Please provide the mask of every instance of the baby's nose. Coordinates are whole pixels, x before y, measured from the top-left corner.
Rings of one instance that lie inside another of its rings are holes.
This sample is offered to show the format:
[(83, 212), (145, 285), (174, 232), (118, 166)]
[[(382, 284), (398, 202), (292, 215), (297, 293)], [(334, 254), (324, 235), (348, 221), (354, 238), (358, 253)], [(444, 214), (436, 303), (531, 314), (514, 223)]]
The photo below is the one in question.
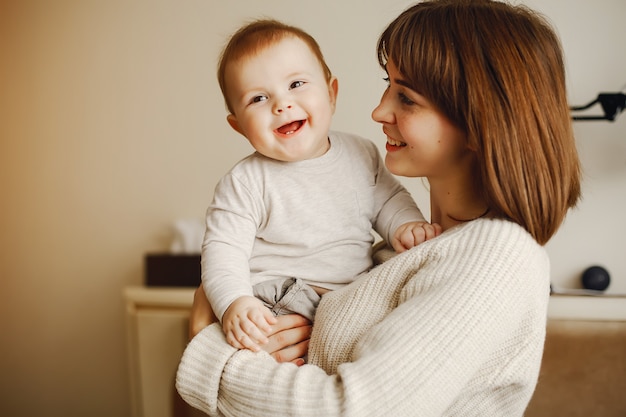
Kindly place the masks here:
[(283, 112), (284, 110), (288, 110), (292, 108), (292, 104), (277, 103), (274, 108), (275, 112), (276, 113), (278, 114)]

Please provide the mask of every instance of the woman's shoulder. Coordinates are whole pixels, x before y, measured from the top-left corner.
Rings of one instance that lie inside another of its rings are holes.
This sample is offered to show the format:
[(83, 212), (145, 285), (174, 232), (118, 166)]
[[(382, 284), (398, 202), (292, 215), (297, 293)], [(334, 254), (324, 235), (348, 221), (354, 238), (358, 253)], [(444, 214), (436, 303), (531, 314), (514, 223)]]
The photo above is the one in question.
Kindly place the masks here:
[(479, 219), (458, 226), (448, 230), (439, 236), (423, 243), (399, 255), (388, 248), (377, 247), (373, 258), (377, 264), (390, 262), (408, 267), (419, 265), (418, 271), (427, 271), (434, 276), (479, 275), (491, 275), (495, 277), (502, 273), (513, 275), (535, 274), (542, 275), (549, 274), (549, 260), (546, 249), (537, 243), (525, 229), (511, 221), (499, 219)]
[(546, 249), (541, 245), (521, 226), (513, 222), (502, 219), (478, 219), (443, 233), (439, 242), (433, 241), (433, 247), (430, 251), (429, 258), (434, 259), (435, 263), (452, 274), (473, 275), (475, 280), (486, 281), (492, 281), (492, 285), (507, 285), (505, 281), (533, 281), (537, 283), (545, 283), (549, 282), (550, 263)]
[(483, 218), (468, 222), (448, 230), (443, 236), (443, 241), (454, 242), (460, 244), (479, 245), (486, 248), (495, 246), (514, 247), (526, 247), (530, 250), (542, 250), (543, 248), (523, 227), (509, 220), (488, 218)]
[[(462, 252), (508, 251), (512, 250), (525, 252), (546, 253), (545, 249), (521, 226), (508, 220), (484, 218), (465, 223), (448, 230), (439, 236), (423, 243), (407, 252), (418, 252), (422, 251), (439, 253), (447, 249), (456, 253)], [(379, 263), (391, 259), (395, 255), (383, 241), (374, 246), (374, 252), (379, 258)]]
[(506, 262), (523, 262), (531, 261), (546, 265), (548, 261), (547, 251), (521, 226), (509, 220), (501, 219), (483, 218), (466, 223), (449, 230), (441, 235), (441, 239), (438, 245), (453, 251), (457, 253), (464, 253), (476, 259), (486, 258)]

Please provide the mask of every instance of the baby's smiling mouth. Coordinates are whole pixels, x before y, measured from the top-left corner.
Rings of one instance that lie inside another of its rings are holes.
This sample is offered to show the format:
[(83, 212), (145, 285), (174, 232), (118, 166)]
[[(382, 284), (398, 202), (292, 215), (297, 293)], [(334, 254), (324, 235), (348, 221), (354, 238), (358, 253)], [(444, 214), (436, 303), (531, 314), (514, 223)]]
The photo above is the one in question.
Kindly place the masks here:
[(297, 131), (304, 125), (305, 121), (303, 120), (297, 120), (299, 121), (294, 121), (278, 128), (277, 131), (278, 132), (284, 135), (290, 135), (296, 132)]

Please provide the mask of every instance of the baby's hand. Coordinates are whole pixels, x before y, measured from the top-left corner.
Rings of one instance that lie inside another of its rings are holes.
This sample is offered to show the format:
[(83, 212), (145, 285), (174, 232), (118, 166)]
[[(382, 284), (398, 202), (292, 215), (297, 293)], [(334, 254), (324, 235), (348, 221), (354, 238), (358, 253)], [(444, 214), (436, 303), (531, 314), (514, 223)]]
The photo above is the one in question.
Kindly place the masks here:
[(440, 225), (436, 223), (431, 224), (426, 222), (410, 222), (402, 225), (397, 229), (392, 240), (391, 244), (396, 252), (400, 253), (437, 236), (442, 233), (442, 229)]
[(234, 347), (241, 349), (246, 348), (256, 352), (261, 350), (260, 346), (268, 342), (266, 335), (271, 332), (271, 325), (276, 324), (276, 319), (272, 313), (261, 301), (254, 297), (248, 296), (244, 296), (236, 299), (228, 308), (224, 314), (222, 321), (223, 330), (226, 336), (227, 341)]

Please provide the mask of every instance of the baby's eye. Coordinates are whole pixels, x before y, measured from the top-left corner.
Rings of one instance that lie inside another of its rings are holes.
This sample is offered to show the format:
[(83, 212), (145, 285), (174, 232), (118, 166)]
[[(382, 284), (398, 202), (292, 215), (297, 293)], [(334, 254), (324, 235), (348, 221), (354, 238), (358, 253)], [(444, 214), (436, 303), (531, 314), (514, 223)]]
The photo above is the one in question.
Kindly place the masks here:
[(252, 103), (256, 103), (264, 101), (268, 99), (267, 96), (262, 95), (258, 95), (253, 97), (250, 102)]
[(292, 89), (300, 87), (304, 85), (306, 83), (303, 81), (295, 81), (290, 84), (290, 89)]

